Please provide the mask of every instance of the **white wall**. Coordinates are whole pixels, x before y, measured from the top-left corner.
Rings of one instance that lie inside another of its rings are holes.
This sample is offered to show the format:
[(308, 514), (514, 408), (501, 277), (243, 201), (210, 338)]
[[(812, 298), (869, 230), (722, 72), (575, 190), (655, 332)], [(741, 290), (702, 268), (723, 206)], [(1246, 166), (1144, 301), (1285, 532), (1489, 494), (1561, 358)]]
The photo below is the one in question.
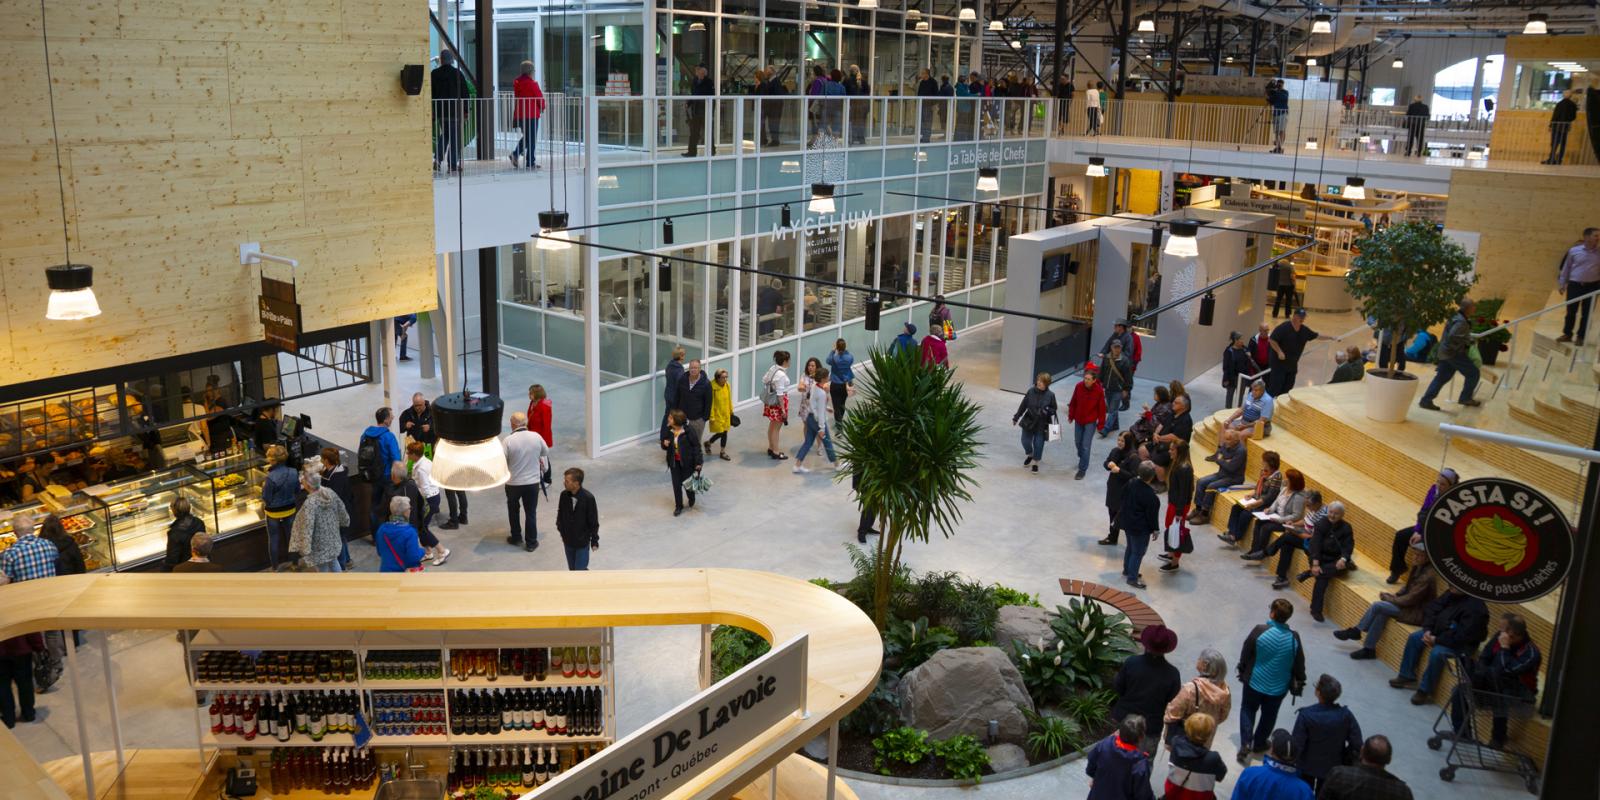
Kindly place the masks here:
[[(1431, 102), (1434, 75), (1439, 71), (1469, 58), (1505, 53), (1505, 42), (1503, 38), (1471, 38), (1413, 39), (1387, 54), (1371, 61), (1367, 73), (1367, 101), (1372, 87), (1388, 87), (1396, 89), (1396, 104), (1402, 107), (1408, 104), (1414, 95), (1421, 95), (1424, 102)], [(1406, 66), (1400, 70), (1391, 69), (1391, 64), (1395, 54), (1402, 55)], [(1481, 111), (1481, 104), (1476, 110)]]
[(469, 176), (460, 187), (455, 179), (434, 181), (435, 210), (434, 219), (436, 252), (443, 253), (458, 251), (458, 213), (462, 204), (466, 205), (466, 224), (461, 233), (468, 251), (478, 248), (499, 246), (528, 241), (537, 229), (537, 213), (551, 209), (551, 181), (555, 179), (555, 201), (558, 207), (568, 212), (570, 226), (587, 225), (589, 201), (583, 172), (573, 172), (565, 174), (566, 198), (562, 197), (561, 177), (546, 170), (531, 174), (499, 174), (474, 178)]

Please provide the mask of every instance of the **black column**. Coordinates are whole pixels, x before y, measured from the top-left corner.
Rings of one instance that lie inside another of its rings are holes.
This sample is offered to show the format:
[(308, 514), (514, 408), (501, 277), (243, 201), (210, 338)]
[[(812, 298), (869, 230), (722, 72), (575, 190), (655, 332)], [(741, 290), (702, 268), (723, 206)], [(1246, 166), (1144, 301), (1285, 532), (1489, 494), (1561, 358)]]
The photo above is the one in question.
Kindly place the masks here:
[[(1059, 87), (1063, 76), (1063, 52), (1065, 48), (1068, 27), (1071, 23), (1068, 0), (1055, 0), (1055, 19), (1056, 19), (1052, 65), (1054, 76), (1055, 86), (1051, 88), (1050, 96), (1055, 96), (1057, 87)], [(992, 2), (990, 6), (992, 14), (998, 3)], [(983, 35), (980, 28), (979, 35)]]
[(1252, 77), (1256, 76), (1257, 68), (1257, 53), (1260, 47), (1261, 33), (1261, 24), (1260, 20), (1254, 20), (1251, 25), (1250, 52), (1248, 67), (1248, 75)]
[(493, 104), (486, 100), (495, 96), (494, 27), (493, 0), (475, 0), (475, 18), (474, 35), (476, 46), (476, 73), (480, 84), (477, 89), (480, 102), (475, 103), (477, 140), (477, 156), (479, 160), (492, 162), (495, 157), (495, 146)]
[(498, 277), (496, 248), (479, 248), (478, 253), (480, 336), (481, 383), (482, 391), (499, 395), (498, 352), (499, 335), (498, 316)]
[(1124, 96), (1124, 88), (1126, 83), (1130, 58), (1129, 47), (1130, 35), (1133, 23), (1132, 16), (1133, 0), (1123, 0), (1121, 12), (1121, 23), (1120, 28), (1117, 32), (1117, 46), (1119, 54), (1118, 65), (1118, 73), (1114, 90), (1115, 99), (1122, 100)]
[[(1591, 622), (1600, 616), (1600, 548), (1590, 546), (1597, 529), (1597, 505), (1600, 501), (1600, 465), (1589, 464), (1574, 545), (1574, 564), (1564, 585), (1556, 622), (1541, 712), (1553, 714), (1540, 797), (1552, 799), (1600, 796), (1600, 774), (1595, 767), (1592, 721), (1600, 714), (1600, 696), (1586, 676), (1600, 660), (1600, 633)], [(1600, 450), (1600, 429), (1596, 430), (1594, 448)]]

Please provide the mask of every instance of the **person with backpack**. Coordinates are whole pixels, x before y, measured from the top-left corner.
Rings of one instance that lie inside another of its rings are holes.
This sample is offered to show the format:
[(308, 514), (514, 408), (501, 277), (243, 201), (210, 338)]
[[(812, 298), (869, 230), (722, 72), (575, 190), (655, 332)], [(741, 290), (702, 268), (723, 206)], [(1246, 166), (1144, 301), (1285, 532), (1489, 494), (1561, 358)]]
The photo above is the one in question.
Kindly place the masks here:
[(1350, 709), (1337, 703), (1343, 691), (1340, 682), (1331, 675), (1322, 674), (1314, 687), (1317, 703), (1298, 710), (1292, 733), (1293, 750), (1298, 754), (1298, 765), (1302, 779), (1318, 790), (1332, 768), (1356, 763), (1363, 739), (1360, 726)]
[(397, 438), (390, 428), (394, 421), (394, 415), (390, 407), (381, 407), (374, 414), (375, 424), (367, 427), (363, 432), (357, 448), (357, 478), (372, 487), (370, 515), (371, 530), (375, 530), (388, 515), (387, 507), (381, 504), (382, 487), (389, 475), (390, 465), (402, 461), (404, 457)]
[(954, 331), (951, 322), (951, 310), (946, 306), (944, 295), (938, 294), (934, 297), (935, 303), (929, 314), (928, 321), (930, 332), (942, 332), (945, 339), (954, 339)]
[(1128, 407), (1128, 396), (1132, 387), (1132, 366), (1128, 358), (1122, 340), (1113, 339), (1109, 344), (1107, 352), (1103, 355), (1099, 365), (1100, 379), (1105, 389), (1107, 410), (1106, 423), (1099, 433), (1102, 438), (1120, 429), (1119, 418), (1119, 411)]
[(773, 353), (774, 362), (763, 376), (761, 395), (763, 406), (763, 414), (769, 421), (767, 436), (768, 440), (767, 456), (773, 460), (784, 460), (788, 458), (780, 443), (780, 428), (788, 424), (788, 393), (791, 383), (787, 371), (791, 353), (783, 349)]
[(1243, 767), (1250, 764), (1252, 753), (1267, 752), (1269, 732), (1273, 731), (1284, 696), (1291, 693), (1299, 698), (1305, 683), (1304, 649), (1299, 634), (1286, 625), (1295, 608), (1289, 601), (1279, 598), (1271, 602), (1269, 622), (1255, 626), (1244, 642), (1237, 668), (1237, 675), (1243, 687), (1240, 718), (1240, 747), (1236, 759)]
[(901, 333), (897, 335), (888, 348), (888, 353), (892, 356), (907, 350), (914, 352), (917, 350), (917, 341), (915, 337), (917, 330), (916, 326), (910, 322), (906, 322)]

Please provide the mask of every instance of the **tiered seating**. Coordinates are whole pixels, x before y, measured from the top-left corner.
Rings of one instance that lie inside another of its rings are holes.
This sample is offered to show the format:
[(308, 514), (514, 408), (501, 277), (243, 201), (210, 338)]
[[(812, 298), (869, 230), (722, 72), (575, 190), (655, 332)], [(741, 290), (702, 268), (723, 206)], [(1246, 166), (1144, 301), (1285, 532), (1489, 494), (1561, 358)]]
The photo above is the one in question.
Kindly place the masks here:
[[(1434, 425), (1420, 421), (1389, 425), (1369, 422), (1359, 412), (1360, 383), (1304, 388), (1278, 401), (1273, 434), (1269, 438), (1249, 440), (1247, 476), (1257, 475), (1264, 450), (1277, 450), (1284, 468), (1296, 468), (1306, 475), (1308, 487), (1321, 491), (1326, 501), (1341, 500), (1356, 535), (1356, 569), (1331, 582), (1323, 611), (1332, 626), (1302, 624), (1303, 635), (1330, 635), (1332, 629), (1353, 626), (1381, 592), (1396, 589), (1384, 583), (1394, 530), (1413, 524), (1421, 502), (1441, 465), (1437, 459), (1445, 450)], [(1491, 634), (1500, 614), (1513, 610), (1527, 618), (1531, 636), (1545, 654), (1550, 654), (1559, 593), (1554, 593), (1531, 603), (1514, 607), (1491, 604)], [(1513, 746), (1538, 758), (1545, 751), (1549, 722), (1536, 718), (1524, 722), (1512, 721)], [(1199, 475), (1207, 474), (1211, 465), (1199, 460), (1214, 451), (1226, 412), (1220, 412), (1196, 427), (1192, 450)], [(1465, 478), (1509, 474), (1492, 461), (1464, 451), (1458, 444), (1452, 444), (1447, 462)], [(1378, 645), (1378, 656), (1393, 669), (1398, 668), (1406, 638), (1415, 628), (1392, 621)], [(1212, 523), (1224, 527), (1232, 506), (1248, 492), (1221, 494), (1212, 509)], [(1445, 703), (1454, 684), (1448, 673), (1434, 695), (1435, 703)], [(1309, 567), (1304, 551), (1296, 550), (1290, 578)], [(1200, 557), (1232, 557), (1237, 551), (1219, 548), (1208, 554), (1202, 541)], [(1275, 560), (1270, 558), (1259, 572), (1261, 580), (1272, 580)], [(1308, 580), (1290, 585), (1308, 599), (1313, 585)], [(1570, 499), (1568, 495), (1542, 486), (1559, 503)], [(1354, 413), (1346, 409), (1354, 401)]]

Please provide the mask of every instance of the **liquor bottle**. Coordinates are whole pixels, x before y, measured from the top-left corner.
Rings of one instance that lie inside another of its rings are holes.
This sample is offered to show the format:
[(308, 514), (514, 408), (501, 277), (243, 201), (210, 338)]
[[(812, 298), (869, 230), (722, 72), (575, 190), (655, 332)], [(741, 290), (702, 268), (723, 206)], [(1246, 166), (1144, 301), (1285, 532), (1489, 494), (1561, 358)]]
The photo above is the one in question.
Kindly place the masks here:
[(238, 730), (237, 725), (237, 710), (236, 699), (232, 694), (225, 696), (222, 707), (222, 732), (226, 734), (237, 734)]
[(288, 742), (294, 730), (294, 716), (290, 706), (291, 700), (287, 698), (279, 700), (276, 711), (276, 729), (274, 736), (278, 742)]
[(460, 691), (452, 690), (449, 694), (449, 728), (451, 735), (456, 736), (464, 735), (465, 731), (463, 724), (465, 714), (464, 701)]
[(247, 741), (253, 741), (257, 734), (255, 701), (252, 695), (247, 693), (241, 703), (238, 721), (239, 733)]
[(597, 646), (591, 646), (588, 650), (589, 673), (592, 678), (600, 678), (602, 674), (600, 648)]
[(483, 658), (486, 678), (492, 682), (498, 678), (499, 668), (498, 654), (494, 651), (488, 651)]
[[(213, 701), (208, 710), (209, 719), (212, 733), (219, 734), (223, 732), (225, 728), (223, 717), (224, 695), (216, 692), (213, 696)], [(10, 691), (9, 686), (5, 691)]]
[(541, 785), (549, 779), (544, 748), (540, 747), (538, 751), (534, 768), (534, 775), (535, 783)]
[(520, 778), (522, 787), (530, 787), (535, 785), (535, 773), (532, 753), (530, 747), (524, 746), (522, 756), (522, 770)]
[(326, 711), (322, 697), (314, 696), (309, 699), (310, 710), (308, 716), (308, 732), (313, 742), (321, 742), (326, 732)]

